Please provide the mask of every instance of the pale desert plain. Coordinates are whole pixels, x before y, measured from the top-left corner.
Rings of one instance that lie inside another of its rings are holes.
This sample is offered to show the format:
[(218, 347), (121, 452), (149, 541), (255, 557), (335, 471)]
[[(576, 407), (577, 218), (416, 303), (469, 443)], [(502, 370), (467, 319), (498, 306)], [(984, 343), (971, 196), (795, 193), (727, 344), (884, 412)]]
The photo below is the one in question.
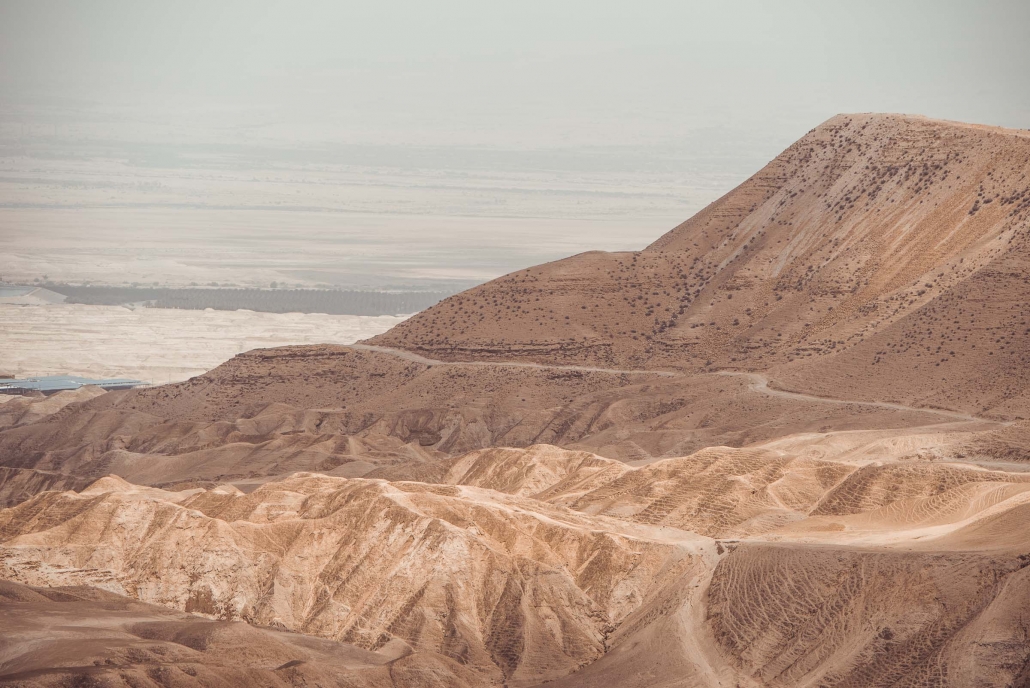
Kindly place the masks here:
[(0, 350), (5, 351), (1, 368), (5, 374), (20, 378), (50, 375), (76, 375), (91, 378), (130, 378), (153, 384), (178, 382), (203, 373), (237, 355), (250, 350), (291, 344), (324, 343), (348, 344), (383, 332), (403, 320), (405, 316), (366, 316), (307, 313), (261, 313), (250, 311), (192, 310), (74, 304), (0, 305)]

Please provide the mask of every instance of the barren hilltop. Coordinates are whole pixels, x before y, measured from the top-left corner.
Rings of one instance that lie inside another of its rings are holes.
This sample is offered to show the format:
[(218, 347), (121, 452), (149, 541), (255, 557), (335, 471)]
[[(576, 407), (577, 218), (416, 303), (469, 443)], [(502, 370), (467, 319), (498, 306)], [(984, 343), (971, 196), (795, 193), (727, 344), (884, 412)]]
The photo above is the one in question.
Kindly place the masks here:
[(0, 639), (0, 684), (59, 685), (87, 679), (102, 685), (574, 686), (1025, 685), (1030, 678), (1030, 645), (1021, 611), (1030, 601), (1030, 420), (1030, 313), (1030, 133), (898, 115), (839, 115), (808, 133), (749, 180), (638, 253), (589, 253), (520, 271), (456, 295), (363, 344), (254, 350), (185, 383), (148, 389), (21, 400), (0, 410), (0, 579), (0, 622), (18, 630)]
[[(588, 253), (514, 273), (448, 299), (369, 341), (445, 360), (521, 360), (627, 368), (706, 370), (763, 370), (782, 367), (782, 377), (829, 390), (862, 373), (864, 395), (931, 399), (947, 406), (937, 383), (947, 378), (955, 404), (975, 411), (996, 406), (1023, 409), (1027, 364), (1011, 346), (974, 349), (978, 338), (1028, 332), (1023, 307), (1030, 293), (1026, 223), (1030, 215), (1030, 132), (896, 115), (841, 115), (812, 130), (750, 179), (638, 253)], [(976, 386), (987, 364), (991, 374), (1010, 379), (1006, 389), (982, 390)]]

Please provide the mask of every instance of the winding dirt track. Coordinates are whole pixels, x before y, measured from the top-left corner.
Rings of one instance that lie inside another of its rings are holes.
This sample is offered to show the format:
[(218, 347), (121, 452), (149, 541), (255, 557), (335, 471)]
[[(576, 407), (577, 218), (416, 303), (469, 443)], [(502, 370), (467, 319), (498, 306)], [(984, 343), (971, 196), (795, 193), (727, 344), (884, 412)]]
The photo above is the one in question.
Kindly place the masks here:
[(617, 375), (646, 375), (664, 377), (679, 377), (683, 374), (668, 371), (648, 370), (629, 370), (570, 365), (557, 365), (522, 362), (462, 361), (446, 361), (431, 359), (403, 350), (380, 346), (361, 344), (350, 344), (349, 348), (383, 353), (428, 366), (457, 366), (490, 367), (506, 367), (605, 373)]
[[(853, 405), (903, 411), (929, 413), (964, 422), (984, 422), (1006, 426), (1011, 425), (1012, 421), (1001, 421), (979, 417), (959, 412), (942, 409), (918, 407), (888, 402), (838, 399), (782, 390), (770, 387), (768, 378), (761, 373), (737, 371), (721, 371), (714, 374), (731, 377), (741, 377), (749, 380), (751, 390), (765, 395), (802, 401), (840, 405)], [(632, 370), (570, 365), (560, 365), (520, 362), (468, 361), (445, 361), (432, 359), (404, 350), (365, 344), (350, 344), (350, 348), (381, 353), (429, 366), (498, 367), (505, 367), (604, 373), (616, 375), (642, 375), (664, 377), (689, 377), (684, 373), (656, 370)]]
[(726, 376), (743, 377), (751, 381), (751, 390), (771, 396), (791, 399), (842, 405), (854, 405), (904, 411), (914, 411), (939, 415), (965, 422), (987, 422), (1002, 425), (1011, 425), (1011, 421), (999, 421), (975, 416), (955, 411), (941, 409), (910, 406), (888, 402), (851, 400), (838, 399), (787, 391), (769, 387), (769, 379), (760, 373), (731, 371), (721, 371), (715, 374)]

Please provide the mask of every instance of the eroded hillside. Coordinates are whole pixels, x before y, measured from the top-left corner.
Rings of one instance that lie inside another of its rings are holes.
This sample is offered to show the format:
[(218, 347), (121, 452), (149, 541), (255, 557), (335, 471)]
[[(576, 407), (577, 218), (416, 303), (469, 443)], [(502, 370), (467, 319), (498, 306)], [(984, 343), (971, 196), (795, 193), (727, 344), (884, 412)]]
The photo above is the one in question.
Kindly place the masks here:
[[(91, 586), (192, 614), (302, 633), (352, 645), (374, 664), (410, 654), (480, 685), (530, 686), (545, 681), (587, 686), (609, 669), (621, 676), (619, 685), (718, 685), (722, 682), (783, 686), (827, 682), (845, 685), (889, 685), (936, 675), (939, 685), (995, 685), (1016, 679), (1030, 654), (1010, 610), (1026, 596), (1027, 520), (1030, 516), (1030, 475), (913, 458), (898, 453), (878, 459), (798, 458), (771, 447), (742, 450), (718, 447), (636, 468), (581, 452), (540, 445), (526, 450), (491, 450), (411, 466), (412, 476), (395, 467), (393, 481), (300, 474), (244, 494), (230, 487), (174, 492), (138, 487), (115, 477), (104, 478), (81, 492), (47, 492), (0, 513), (0, 576), (33, 586)], [(619, 674), (649, 658), (649, 674)]]

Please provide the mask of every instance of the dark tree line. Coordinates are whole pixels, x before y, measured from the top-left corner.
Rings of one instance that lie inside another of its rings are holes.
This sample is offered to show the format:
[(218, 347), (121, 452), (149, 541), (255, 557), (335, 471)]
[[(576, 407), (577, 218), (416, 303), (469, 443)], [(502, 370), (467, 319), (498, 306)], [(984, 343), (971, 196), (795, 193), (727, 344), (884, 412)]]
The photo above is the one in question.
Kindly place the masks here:
[(448, 296), (450, 292), (389, 292), (301, 289), (201, 288), (184, 288), (79, 286), (60, 284), (46, 284), (48, 289), (67, 296), (67, 303), (99, 305), (118, 305), (141, 302), (151, 307), (202, 310), (208, 308), (219, 310), (245, 309), (254, 311), (280, 313), (293, 312), (351, 315), (392, 315), (412, 313), (426, 309)]

